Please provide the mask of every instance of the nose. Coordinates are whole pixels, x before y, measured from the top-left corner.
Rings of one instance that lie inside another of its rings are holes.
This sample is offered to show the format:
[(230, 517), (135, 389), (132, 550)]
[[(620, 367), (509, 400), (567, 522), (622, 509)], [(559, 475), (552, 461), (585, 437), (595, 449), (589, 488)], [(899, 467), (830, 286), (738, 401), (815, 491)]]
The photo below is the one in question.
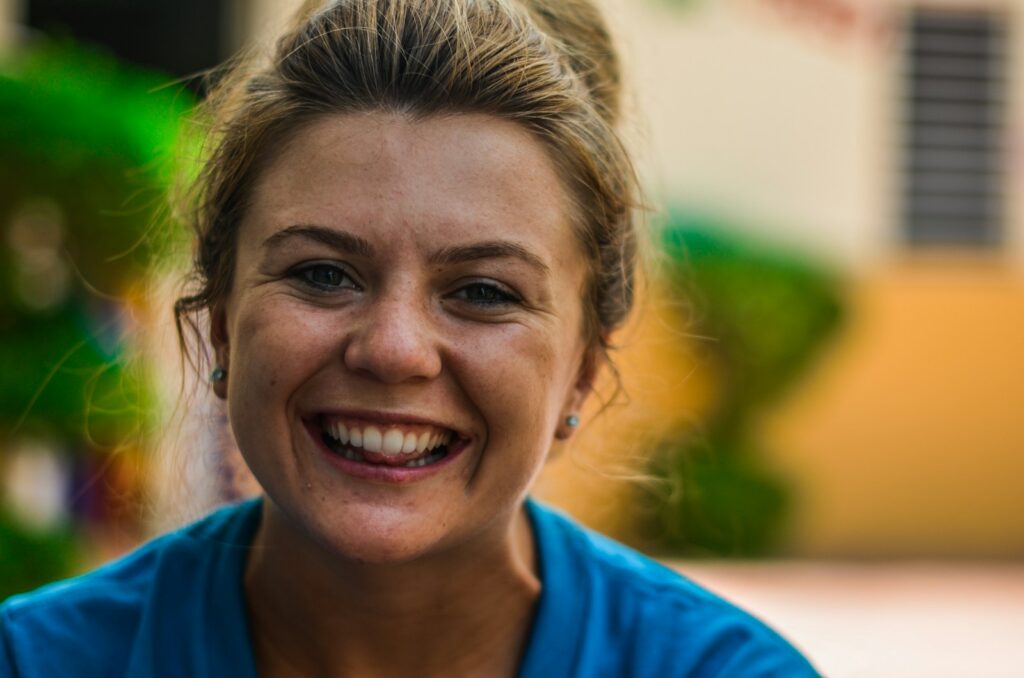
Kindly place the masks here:
[(368, 303), (354, 323), (343, 352), (344, 363), (348, 369), (369, 376), (386, 383), (396, 384), (412, 380), (422, 380), (434, 378), (440, 374), (443, 366), (435, 332), (428, 314), (421, 301), (397, 298), (382, 298)]

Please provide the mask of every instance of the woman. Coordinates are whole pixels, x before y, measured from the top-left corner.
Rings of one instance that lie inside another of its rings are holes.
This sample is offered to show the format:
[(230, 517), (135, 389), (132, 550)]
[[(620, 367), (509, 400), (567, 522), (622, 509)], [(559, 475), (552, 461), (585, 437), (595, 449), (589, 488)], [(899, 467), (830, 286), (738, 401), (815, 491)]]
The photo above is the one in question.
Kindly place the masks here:
[(242, 66), (210, 101), (217, 125), (197, 196), (197, 294), (178, 302), (178, 321), (208, 312), (213, 355), (212, 389), (225, 402), (239, 448), (265, 493), (262, 499), (227, 508), (90, 575), (9, 601), (2, 609), (3, 675), (374, 676), (588, 676), (813, 675), (813, 669), (787, 643), (757, 621), (677, 575), (525, 498), (553, 446), (571, 437), (609, 341), (631, 308), (636, 237), (631, 216), (636, 191), (629, 161), (616, 136), (618, 71), (604, 24), (588, 0), (343, 0), (307, 3), (267, 61)]

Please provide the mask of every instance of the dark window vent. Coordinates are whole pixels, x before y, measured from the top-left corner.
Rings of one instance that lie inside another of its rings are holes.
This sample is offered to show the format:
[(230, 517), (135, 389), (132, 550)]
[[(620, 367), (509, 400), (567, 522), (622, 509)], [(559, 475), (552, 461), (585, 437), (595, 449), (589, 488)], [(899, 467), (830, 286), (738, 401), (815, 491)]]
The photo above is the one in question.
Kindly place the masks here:
[(1003, 172), (1003, 120), (1005, 96), (1004, 56), (1008, 46), (1003, 16), (992, 13), (960, 12), (920, 9), (910, 13), (907, 31), (904, 116), (905, 164), (903, 168), (903, 216), (905, 239), (914, 244), (940, 244), (995, 245), (1001, 239)]

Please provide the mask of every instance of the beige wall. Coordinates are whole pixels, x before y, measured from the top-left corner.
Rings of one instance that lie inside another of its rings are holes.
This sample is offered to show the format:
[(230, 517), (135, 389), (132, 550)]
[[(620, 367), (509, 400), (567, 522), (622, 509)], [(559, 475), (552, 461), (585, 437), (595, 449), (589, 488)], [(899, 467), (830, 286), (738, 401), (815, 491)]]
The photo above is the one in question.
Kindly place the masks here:
[(266, 36), (273, 35), (289, 17), (301, 4), (301, 0), (232, 0), (237, 23), (234, 35), (233, 42), (240, 45), (248, 40), (257, 41), (265, 40)]
[(687, 10), (670, 9), (661, 3), (621, 1), (612, 8), (630, 59), (640, 117), (647, 120), (647, 183), (664, 199), (721, 213), (771, 239), (779, 240), (831, 259), (847, 263), (869, 257), (877, 250), (887, 209), (885, 166), (889, 115), (884, 94), (892, 54), (881, 45), (857, 34), (832, 43), (814, 30), (790, 24), (750, 2), (696, 2)]
[(22, 18), (24, 10), (23, 4), (23, 0), (0, 0), (0, 54), (9, 49), (16, 37), (16, 25)]

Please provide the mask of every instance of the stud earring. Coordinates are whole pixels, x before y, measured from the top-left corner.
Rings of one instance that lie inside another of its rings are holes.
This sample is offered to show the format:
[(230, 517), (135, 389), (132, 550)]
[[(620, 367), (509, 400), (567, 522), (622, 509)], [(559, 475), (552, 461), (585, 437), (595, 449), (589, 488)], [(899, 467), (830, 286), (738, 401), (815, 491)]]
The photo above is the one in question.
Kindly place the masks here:
[(570, 428), (576, 428), (579, 424), (579, 420), (578, 416), (574, 415), (568, 415), (565, 420), (565, 424)]
[(223, 381), (226, 377), (226, 370), (220, 366), (216, 366), (212, 371), (209, 378), (211, 382), (218, 382)]

